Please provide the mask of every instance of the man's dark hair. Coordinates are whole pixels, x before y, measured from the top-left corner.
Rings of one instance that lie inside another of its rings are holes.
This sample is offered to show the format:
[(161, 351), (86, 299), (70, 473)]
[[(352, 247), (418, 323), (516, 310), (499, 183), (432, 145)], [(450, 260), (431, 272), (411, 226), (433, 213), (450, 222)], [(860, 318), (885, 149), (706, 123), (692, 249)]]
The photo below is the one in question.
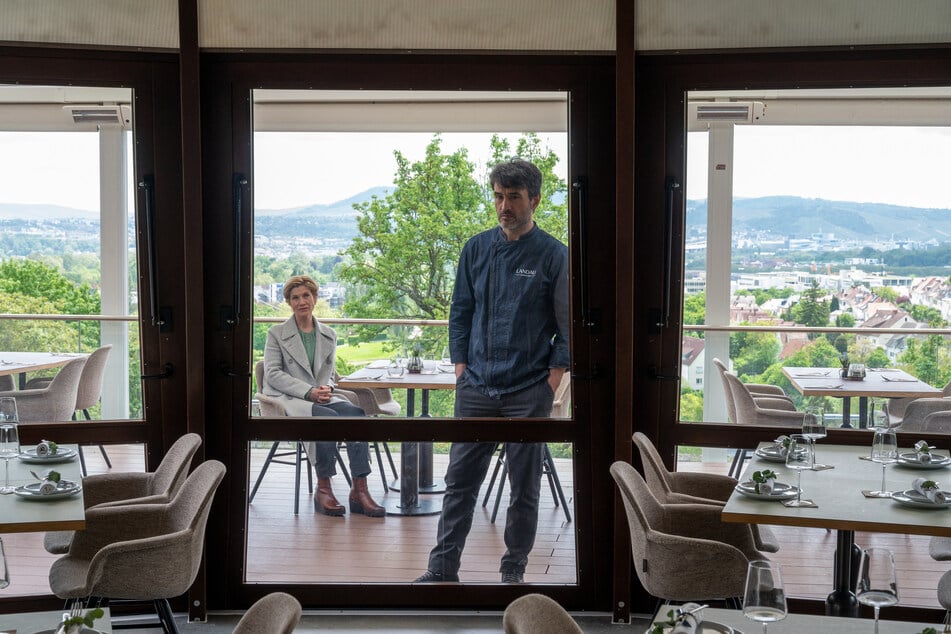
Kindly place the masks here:
[(542, 174), (538, 167), (531, 162), (520, 158), (514, 158), (495, 164), (489, 175), (489, 179), (492, 186), (499, 185), (504, 188), (526, 189), (530, 197), (540, 196), (542, 184)]

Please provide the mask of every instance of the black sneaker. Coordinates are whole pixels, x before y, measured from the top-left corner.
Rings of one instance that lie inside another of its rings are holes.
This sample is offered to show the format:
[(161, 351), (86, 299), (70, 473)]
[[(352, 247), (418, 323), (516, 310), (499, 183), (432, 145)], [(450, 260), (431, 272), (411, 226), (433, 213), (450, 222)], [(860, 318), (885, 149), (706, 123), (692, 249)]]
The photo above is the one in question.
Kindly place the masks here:
[(414, 583), (429, 583), (452, 582), (459, 582), (459, 578), (458, 574), (449, 574), (437, 573), (427, 570), (426, 572), (414, 580)]
[(501, 579), (502, 583), (524, 583), (524, 573), (520, 571), (503, 571), (501, 574)]

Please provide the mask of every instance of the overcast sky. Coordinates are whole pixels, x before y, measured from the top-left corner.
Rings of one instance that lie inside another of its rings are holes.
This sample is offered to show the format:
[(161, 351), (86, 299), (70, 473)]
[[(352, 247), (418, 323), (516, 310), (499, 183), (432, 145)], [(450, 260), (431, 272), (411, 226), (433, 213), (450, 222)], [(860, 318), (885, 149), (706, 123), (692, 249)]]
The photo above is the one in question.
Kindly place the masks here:
[[(951, 209), (951, 128), (883, 128), (738, 126), (735, 144), (734, 196), (739, 197), (783, 195)], [(375, 186), (391, 186), (396, 167), (392, 151), (399, 148), (411, 160), (419, 160), (433, 135), (412, 133), (374, 134), (259, 133), (255, 149), (255, 203), (258, 208), (280, 209), (341, 200)], [(98, 209), (98, 142), (95, 133), (0, 133), (0, 203), (49, 203), (91, 210)], [(706, 134), (689, 134), (687, 194), (690, 199), (706, 198)], [(450, 152), (463, 145), (469, 148), (471, 158), (482, 171), (489, 152), (488, 134), (443, 134), (443, 151)], [(545, 140), (560, 157), (567, 156), (565, 134), (545, 135)], [(563, 159), (557, 170), (563, 178), (567, 168)]]

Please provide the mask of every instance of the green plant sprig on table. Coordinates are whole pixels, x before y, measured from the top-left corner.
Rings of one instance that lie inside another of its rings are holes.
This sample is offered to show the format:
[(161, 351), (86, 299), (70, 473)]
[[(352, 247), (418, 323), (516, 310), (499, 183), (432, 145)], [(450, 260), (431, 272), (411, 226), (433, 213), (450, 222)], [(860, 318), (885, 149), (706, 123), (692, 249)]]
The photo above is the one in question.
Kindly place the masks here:
[(935, 489), (939, 489), (939, 485), (936, 481), (930, 480), (926, 480), (920, 485), (923, 490)]
[(104, 616), (104, 611), (100, 608), (95, 608), (86, 612), (85, 616), (73, 616), (65, 618), (62, 622), (61, 625), (67, 628), (74, 625), (82, 625), (89, 628), (92, 628), (95, 620)]
[(765, 470), (753, 472), (752, 479), (755, 484), (755, 492), (760, 494), (760, 484), (767, 482), (768, 480), (777, 478), (777, 473), (766, 468)]
[(675, 610), (673, 609), (667, 611), (667, 621), (657, 621), (652, 624), (649, 634), (663, 634), (665, 627), (672, 627), (676, 626), (678, 622), (678, 618)]

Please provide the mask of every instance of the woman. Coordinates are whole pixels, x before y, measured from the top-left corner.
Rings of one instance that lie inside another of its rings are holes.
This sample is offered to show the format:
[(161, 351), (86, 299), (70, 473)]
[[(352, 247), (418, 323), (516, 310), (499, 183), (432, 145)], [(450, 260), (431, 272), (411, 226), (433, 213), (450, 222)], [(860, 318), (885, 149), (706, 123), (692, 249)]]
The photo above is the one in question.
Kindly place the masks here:
[[(318, 322), (313, 316), (318, 290), (317, 284), (309, 276), (294, 276), (285, 283), (283, 293), (294, 314), (290, 319), (269, 329), (264, 355), (265, 385), (261, 387), (263, 393), (280, 400), (289, 416), (364, 416), (366, 412), (334, 392), (333, 380), (335, 365), (336, 335), (332, 329)], [(367, 487), (367, 476), (370, 472), (368, 442), (347, 442), (347, 449), (352, 477), (352, 486), (349, 496), (350, 511), (373, 517), (383, 517), (386, 511), (372, 499)], [(331, 479), (335, 475), (336, 441), (318, 441), (312, 455), (318, 479), (314, 500), (315, 511), (332, 516), (342, 516), (346, 511), (334, 496)]]

